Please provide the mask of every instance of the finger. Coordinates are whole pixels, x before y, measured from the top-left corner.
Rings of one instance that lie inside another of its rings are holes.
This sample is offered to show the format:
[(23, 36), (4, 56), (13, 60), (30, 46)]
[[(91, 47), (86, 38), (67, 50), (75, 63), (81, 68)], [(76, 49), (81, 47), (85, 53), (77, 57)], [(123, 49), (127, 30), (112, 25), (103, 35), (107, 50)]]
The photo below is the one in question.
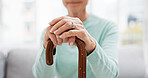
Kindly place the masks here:
[(70, 30), (61, 34), (59, 37), (63, 39), (63, 38), (72, 37), (70, 36), (75, 36), (84, 41), (84, 42), (88, 40), (87, 39), (86, 31), (83, 29), (79, 30)]
[(44, 39), (46, 42), (49, 38), (49, 35), (52, 33), (49, 32), (52, 26), (48, 26), (46, 29), (46, 33), (45, 34)]
[(60, 45), (61, 45), (63, 41), (60, 37), (59, 39), (59, 35), (56, 35), (57, 41), (59, 46)]
[(56, 36), (54, 34), (50, 34), (49, 37), (55, 46), (58, 44)]
[(75, 37), (73, 36), (74, 37), (69, 37), (69, 45), (72, 47), (73, 46), (75, 41)]
[(67, 30), (72, 29), (72, 22), (68, 22), (66, 23), (62, 26), (57, 29), (54, 33), (55, 34), (60, 34)]
[(63, 41), (64, 43), (68, 42), (69, 38), (64, 38)]
[(43, 46), (46, 50), (47, 45), (47, 41), (44, 40), (43, 42)]
[(77, 33), (80, 31), (76, 30), (70, 30), (68, 31), (63, 33), (58, 37), (63, 38), (65, 38), (73, 36), (75, 36), (80, 33)]
[(55, 24), (64, 18), (66, 17), (64, 16), (56, 18), (50, 22), (49, 21), (49, 25), (53, 26)]
[(56, 30), (63, 25), (69, 20), (66, 19), (64, 19), (59, 21), (51, 28), (50, 32), (53, 33), (53, 32), (56, 33), (54, 31)]

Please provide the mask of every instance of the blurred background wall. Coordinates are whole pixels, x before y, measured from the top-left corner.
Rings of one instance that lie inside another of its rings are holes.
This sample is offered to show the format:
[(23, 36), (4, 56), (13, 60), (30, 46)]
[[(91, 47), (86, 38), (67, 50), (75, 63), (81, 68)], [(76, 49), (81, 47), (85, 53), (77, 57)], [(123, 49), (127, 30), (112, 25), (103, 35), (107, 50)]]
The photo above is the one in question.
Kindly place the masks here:
[[(67, 14), (67, 12), (62, 3), (62, 0), (20, 0), (12, 0), (14, 1), (6, 0), (0, 0), (0, 42), (1, 42), (0, 46), (5, 48), (6, 46), (8, 49), (8, 46), (13, 47), (10, 45), (21, 45), (18, 47), (32, 45), (35, 47), (37, 47), (42, 30), (46, 28), (51, 20), (56, 17), (62, 16)], [(115, 22), (118, 26), (120, 34), (120, 38), (119, 45), (134, 44), (138, 45), (142, 45), (144, 21), (144, 0), (108, 0), (89, 0), (89, 5), (88, 3), (87, 9), (89, 13), (92, 13), (98, 16)]]
[[(0, 51), (6, 53), (10, 50), (16, 48), (39, 48), (39, 43), (41, 32), (47, 27), (49, 22), (53, 19), (57, 17), (62, 16), (67, 14), (67, 12), (62, 3), (62, 0), (0, 0)], [(118, 24), (119, 34), (119, 46), (118, 44), (119, 49), (128, 48), (132, 47), (132, 49), (137, 49), (139, 50), (138, 54), (141, 54), (144, 59), (145, 65), (143, 66), (148, 67), (148, 16), (148, 9), (147, 11), (148, 5), (148, 1), (146, 0), (89, 0), (89, 5), (88, 3), (87, 9), (89, 13), (92, 13), (98, 16), (112, 21)], [(126, 50), (125, 52), (129, 53), (130, 56), (130, 51)]]
[(147, 68), (146, 72), (147, 70), (147, 77), (148, 75), (148, 9), (147, 11), (148, 7), (148, 0), (145, 0), (145, 15), (144, 13), (145, 19), (144, 17), (145, 21), (145, 24), (143, 30), (144, 28), (144, 37), (143, 35), (144, 41), (143, 40), (144, 44), (144, 48), (143, 46), (145, 58), (145, 63)]

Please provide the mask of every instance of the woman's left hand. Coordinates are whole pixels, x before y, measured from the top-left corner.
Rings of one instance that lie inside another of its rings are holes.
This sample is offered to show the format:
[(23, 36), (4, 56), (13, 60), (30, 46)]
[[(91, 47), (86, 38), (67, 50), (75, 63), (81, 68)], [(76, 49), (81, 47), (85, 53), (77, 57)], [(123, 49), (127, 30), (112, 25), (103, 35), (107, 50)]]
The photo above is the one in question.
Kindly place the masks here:
[[(96, 45), (94, 38), (92, 37), (91, 36), (87, 31), (84, 26), (82, 22), (79, 18), (76, 18), (67, 16), (63, 16), (58, 18), (57, 18), (53, 20), (49, 23), (52, 27), (53, 26), (50, 31), (52, 33), (60, 35), (59, 37), (63, 39), (67, 38), (71, 39), (69, 43), (70, 43), (74, 44), (75, 40), (75, 36), (76, 37), (82, 40), (82, 42), (83, 40), (85, 44), (85, 48), (87, 52), (91, 52), (95, 49)], [(73, 28), (73, 23), (75, 26), (75, 28)]]

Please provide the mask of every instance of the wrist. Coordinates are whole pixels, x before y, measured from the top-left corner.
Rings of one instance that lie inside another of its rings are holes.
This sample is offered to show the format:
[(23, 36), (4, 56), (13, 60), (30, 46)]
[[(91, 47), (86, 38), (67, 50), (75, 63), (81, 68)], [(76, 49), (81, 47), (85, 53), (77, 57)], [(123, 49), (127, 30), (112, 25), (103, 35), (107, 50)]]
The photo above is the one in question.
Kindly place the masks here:
[(86, 48), (87, 53), (90, 54), (93, 52), (96, 47), (96, 44), (94, 39), (92, 37), (88, 44), (88, 48)]

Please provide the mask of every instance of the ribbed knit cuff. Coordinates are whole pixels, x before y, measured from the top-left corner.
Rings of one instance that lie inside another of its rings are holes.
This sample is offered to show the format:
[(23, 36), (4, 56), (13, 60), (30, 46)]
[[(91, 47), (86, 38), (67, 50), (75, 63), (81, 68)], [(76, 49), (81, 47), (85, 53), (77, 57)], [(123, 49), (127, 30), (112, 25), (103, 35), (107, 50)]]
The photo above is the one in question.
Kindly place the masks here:
[[(91, 63), (95, 63), (99, 60), (101, 59), (100, 55), (99, 51), (100, 53), (99, 48), (100, 46), (96, 40), (95, 39), (96, 45), (96, 47), (92, 53), (88, 56), (87, 57), (88, 61)], [(99, 59), (98, 60), (98, 58), (99, 58)]]

